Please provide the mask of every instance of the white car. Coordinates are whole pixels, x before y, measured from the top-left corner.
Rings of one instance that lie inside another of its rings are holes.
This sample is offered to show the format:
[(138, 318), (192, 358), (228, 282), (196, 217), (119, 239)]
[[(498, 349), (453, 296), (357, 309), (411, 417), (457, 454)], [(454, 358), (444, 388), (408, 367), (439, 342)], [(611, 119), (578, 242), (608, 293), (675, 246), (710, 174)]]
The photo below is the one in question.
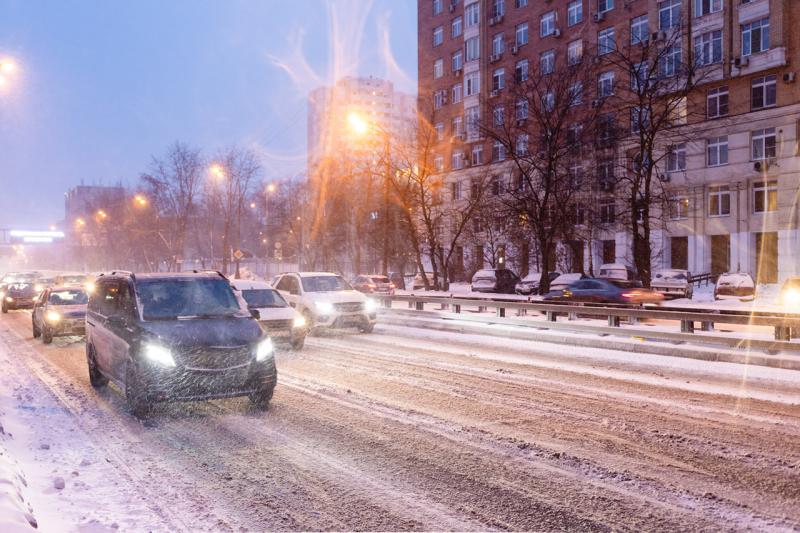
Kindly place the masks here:
[(691, 282), (691, 274), (688, 270), (678, 269), (664, 269), (655, 271), (651, 283), (651, 288), (664, 294), (665, 298), (686, 298), (691, 299), (693, 294), (693, 288)]
[(366, 333), (372, 332), (376, 323), (378, 303), (355, 290), (338, 274), (326, 272), (283, 273), (276, 282), (275, 287), (286, 300), (306, 319), (309, 329), (355, 327)]
[(303, 347), (307, 331), (307, 320), (285, 300), (281, 294), (266, 282), (245, 280), (231, 280), (232, 287), (239, 292), (250, 310), (257, 310), (259, 314), (259, 321), (266, 329), (273, 342), (290, 345), (293, 350), (299, 350)]

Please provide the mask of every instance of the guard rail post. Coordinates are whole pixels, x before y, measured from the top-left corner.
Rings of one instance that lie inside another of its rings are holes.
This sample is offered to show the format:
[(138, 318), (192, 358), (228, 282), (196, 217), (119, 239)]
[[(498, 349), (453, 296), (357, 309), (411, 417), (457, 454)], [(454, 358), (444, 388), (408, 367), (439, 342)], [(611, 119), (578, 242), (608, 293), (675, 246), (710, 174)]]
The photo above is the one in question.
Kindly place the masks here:
[(774, 329), (775, 332), (774, 337), (776, 341), (791, 341), (791, 332), (790, 328), (783, 326), (775, 326)]
[(616, 315), (609, 315), (607, 319), (608, 321), (608, 326), (611, 327), (620, 327), (620, 317)]
[(415, 309), (418, 311), (424, 311), (424, 302), (420, 301), (416, 301), (415, 304)]
[(557, 320), (557, 313), (553, 311), (546, 311), (546, 320), (550, 322), (556, 322)]
[(705, 321), (701, 322), (701, 330), (704, 331), (709, 332), (714, 331), (714, 322), (708, 321)]
[(462, 313), (461, 312), (461, 305), (459, 304), (453, 304), (453, 311), (458, 314)]
[(681, 332), (684, 333), (694, 333), (694, 321), (690, 320), (681, 320)]
[(496, 310), (496, 316), (501, 318), (505, 318), (506, 316), (506, 309), (502, 307), (497, 307)]

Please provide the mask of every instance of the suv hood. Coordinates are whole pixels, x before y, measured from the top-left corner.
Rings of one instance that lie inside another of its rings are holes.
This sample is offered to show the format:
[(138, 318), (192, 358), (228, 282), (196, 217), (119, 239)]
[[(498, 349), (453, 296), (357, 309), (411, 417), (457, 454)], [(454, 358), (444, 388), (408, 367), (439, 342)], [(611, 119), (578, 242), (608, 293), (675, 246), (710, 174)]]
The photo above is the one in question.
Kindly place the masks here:
[(153, 321), (141, 322), (142, 328), (168, 346), (214, 347), (233, 347), (256, 343), (263, 335), (263, 331), (255, 319), (247, 317), (194, 319)]
[(347, 291), (324, 292), (312, 292), (306, 293), (306, 297), (316, 302), (344, 303), (347, 302), (365, 302), (366, 298), (362, 293), (352, 290), (345, 290)]

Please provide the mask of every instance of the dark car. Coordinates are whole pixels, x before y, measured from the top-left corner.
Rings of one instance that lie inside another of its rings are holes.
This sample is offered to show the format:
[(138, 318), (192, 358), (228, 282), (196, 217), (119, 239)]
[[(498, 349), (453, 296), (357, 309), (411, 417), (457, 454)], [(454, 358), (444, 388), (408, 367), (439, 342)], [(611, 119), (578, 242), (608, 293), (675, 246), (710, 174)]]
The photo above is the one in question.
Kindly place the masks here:
[(86, 308), (88, 301), (88, 295), (85, 289), (78, 287), (54, 287), (44, 289), (34, 304), (32, 315), (32, 330), (34, 338), (42, 337), (43, 343), (50, 344), (55, 336), (84, 335), (85, 329)]
[(396, 289), (405, 290), (406, 286), (406, 282), (405, 281), (406, 275), (400, 272), (389, 272), (389, 277), (390, 281), (394, 284)]
[(355, 278), (352, 283), (353, 288), (358, 291), (367, 294), (381, 294), (390, 295), (394, 294), (395, 288), (395, 284), (390, 281), (389, 277), (381, 275), (360, 275)]
[[(515, 287), (515, 293), (522, 295), (530, 295), (538, 292), (541, 278), (541, 273), (537, 272), (531, 272), (520, 280)], [(560, 272), (548, 272), (549, 281), (552, 282), (560, 276)]]
[(545, 296), (544, 300), (551, 301), (633, 304), (656, 303), (663, 301), (664, 296), (660, 293), (647, 289), (628, 287), (626, 282), (595, 278), (596, 279), (582, 279), (574, 282), (565, 289), (552, 291)]
[(499, 293), (514, 294), (517, 283), (520, 281), (518, 276), (513, 271), (506, 269), (484, 269), (476, 272), (473, 276), (470, 289), (474, 292)]
[(32, 279), (28, 282), (15, 282), (11, 283), (5, 288), (4, 295), (1, 307), (2, 313), (6, 313), (10, 310), (23, 309), (29, 309), (33, 308), (34, 302), (38, 295)]
[(91, 385), (102, 388), (111, 379), (123, 390), (133, 414), (138, 417), (146, 416), (156, 401), (188, 401), (247, 396), (256, 407), (266, 408), (273, 394), (277, 379), (272, 341), (264, 332), (256, 319), (241, 302), (224, 276), (216, 273), (135, 274), (114, 272), (98, 277), (89, 300), (86, 323), (86, 353)]

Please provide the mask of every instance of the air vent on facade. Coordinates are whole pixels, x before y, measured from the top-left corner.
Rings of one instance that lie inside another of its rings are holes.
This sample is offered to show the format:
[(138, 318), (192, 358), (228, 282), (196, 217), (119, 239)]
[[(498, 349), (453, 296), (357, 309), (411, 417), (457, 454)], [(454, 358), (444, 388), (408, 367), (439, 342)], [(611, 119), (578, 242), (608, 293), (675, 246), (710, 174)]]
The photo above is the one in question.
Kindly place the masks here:
[(598, 23), (603, 21), (605, 17), (604, 13), (598, 12), (593, 15), (593, 21), (597, 23)]
[(795, 82), (796, 78), (796, 73), (794, 72), (787, 72), (783, 74), (783, 81), (786, 83), (791, 83)]

